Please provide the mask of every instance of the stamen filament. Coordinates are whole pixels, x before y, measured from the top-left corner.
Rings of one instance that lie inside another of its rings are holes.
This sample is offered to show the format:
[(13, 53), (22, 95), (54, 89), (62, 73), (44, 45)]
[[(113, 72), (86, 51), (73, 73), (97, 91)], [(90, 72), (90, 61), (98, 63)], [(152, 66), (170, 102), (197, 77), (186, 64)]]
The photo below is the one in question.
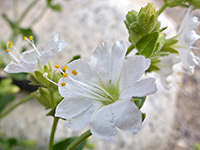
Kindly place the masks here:
[(24, 37), (25, 40), (29, 42), (38, 54), (40, 57), (41, 55), (39, 51), (33, 42), (34, 41), (30, 41), (27, 37)]
[(43, 77), (44, 77), (50, 82), (58, 86), (58, 84), (52, 80), (48, 78), (48, 73), (46, 71), (43, 75)]

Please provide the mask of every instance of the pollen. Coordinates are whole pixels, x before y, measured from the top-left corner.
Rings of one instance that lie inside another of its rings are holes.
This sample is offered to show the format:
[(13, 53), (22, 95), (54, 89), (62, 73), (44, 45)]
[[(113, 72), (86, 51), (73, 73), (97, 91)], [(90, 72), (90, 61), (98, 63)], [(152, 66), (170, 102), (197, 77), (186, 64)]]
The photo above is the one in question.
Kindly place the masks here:
[(66, 78), (68, 75), (68, 73), (64, 73), (63, 76), (64, 77)]
[(27, 40), (27, 38), (28, 37), (24, 36), (24, 40)]
[(64, 82), (62, 82), (61, 85), (63, 87), (67, 84)]
[(6, 49), (7, 52), (10, 52), (10, 49)]
[(60, 66), (58, 65), (53, 66), (56, 68), (60, 68)]
[(183, 74), (181, 72), (177, 72), (177, 75), (181, 76)]
[(71, 71), (74, 76), (75, 76), (79, 73), (75, 70), (73, 70)]
[(69, 70), (68, 66), (64, 66), (64, 72), (66, 72), (66, 70)]
[(32, 41), (33, 40), (33, 36), (31, 36), (28, 38)]
[(181, 87), (179, 88), (183, 88), (185, 86), (179, 82), (176, 83)]

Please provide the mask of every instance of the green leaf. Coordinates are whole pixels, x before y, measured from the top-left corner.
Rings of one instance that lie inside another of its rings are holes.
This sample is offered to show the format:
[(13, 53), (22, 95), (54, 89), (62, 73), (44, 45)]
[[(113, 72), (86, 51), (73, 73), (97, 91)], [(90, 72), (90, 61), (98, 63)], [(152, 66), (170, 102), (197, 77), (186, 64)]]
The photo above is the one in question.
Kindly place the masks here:
[(81, 56), (80, 55), (77, 55), (73, 56), (73, 57), (68, 63), (72, 62), (73, 61), (81, 58)]
[[(67, 138), (60, 141), (54, 145), (54, 149), (57, 150), (64, 150), (78, 137), (69, 137), (71, 138)], [(84, 147), (86, 143), (86, 141), (83, 141), (82, 143), (75, 148), (75, 150), (83, 150)]]
[(0, 112), (1, 112), (5, 109), (7, 105), (11, 103), (14, 99), (14, 95), (10, 94), (5, 94), (7, 95), (0, 95)]
[(146, 58), (150, 58), (154, 51), (155, 50), (157, 41), (159, 36), (159, 32), (154, 32), (145, 36), (136, 43), (136, 47), (140, 55), (144, 55)]

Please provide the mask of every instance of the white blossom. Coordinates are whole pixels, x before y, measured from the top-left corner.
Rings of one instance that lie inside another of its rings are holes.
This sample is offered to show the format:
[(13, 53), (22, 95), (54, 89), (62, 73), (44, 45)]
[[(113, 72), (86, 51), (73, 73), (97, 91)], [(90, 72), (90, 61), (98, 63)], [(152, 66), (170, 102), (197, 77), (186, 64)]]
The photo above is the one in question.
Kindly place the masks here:
[[(33, 49), (32, 50), (28, 50), (20, 54), (16, 47), (11, 43), (13, 42), (9, 42), (7, 46), (7, 51), (13, 60), (5, 67), (4, 71), (8, 72), (9, 73), (32, 72), (40, 69), (38, 68), (48, 63), (53, 56), (54, 56), (64, 48), (68, 45), (67, 44), (66, 42), (62, 40), (58, 40), (58, 34), (54, 34), (46, 44), (43, 51), (38, 50), (34, 43), (33, 38), (31, 35), (29, 40), (26, 36), (25, 39), (32, 45)], [(16, 57), (13, 53), (14, 50), (18, 57)]]
[(200, 37), (195, 31), (195, 30), (200, 24), (197, 17), (191, 17), (191, 12), (193, 8), (191, 5), (188, 10), (186, 14), (185, 15), (180, 27), (178, 37), (178, 42), (175, 46), (175, 47), (178, 51), (180, 55), (181, 60), (184, 67), (186, 69), (190, 72), (188, 73), (193, 73), (195, 68), (195, 66), (199, 64), (200, 59), (196, 56), (194, 54), (191, 50), (193, 47), (193, 43), (194, 45), (195, 41), (199, 39)]
[(151, 78), (141, 79), (141, 77), (150, 65), (150, 59), (147, 59), (143, 56), (136, 55), (125, 59), (126, 50), (127, 50), (125, 43), (123, 41), (114, 43), (111, 54), (107, 45), (103, 43), (97, 47), (92, 56), (90, 62), (87, 62), (81, 59), (73, 61), (68, 66), (70, 68), (65, 71), (65, 77), (61, 78), (58, 84), (60, 94), (65, 98), (57, 105), (55, 116), (67, 119), (67, 126), (75, 130), (80, 130), (84, 128), (89, 124), (91, 132), (93, 135), (104, 140), (112, 141), (116, 134), (116, 127), (127, 132), (136, 133), (140, 130), (142, 122), (142, 114), (132, 100), (132, 97), (143, 97), (152, 94), (156, 91), (155, 79)]

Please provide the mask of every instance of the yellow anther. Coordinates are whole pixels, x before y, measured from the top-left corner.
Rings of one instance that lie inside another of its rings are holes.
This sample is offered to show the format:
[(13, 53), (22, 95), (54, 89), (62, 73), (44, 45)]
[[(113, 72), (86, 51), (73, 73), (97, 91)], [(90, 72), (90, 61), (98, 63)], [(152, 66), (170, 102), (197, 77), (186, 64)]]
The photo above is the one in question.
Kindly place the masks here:
[(67, 84), (64, 82), (62, 82), (61, 85), (63, 87)]
[(68, 75), (68, 73), (64, 73), (63, 76), (63, 77), (67, 77)]
[(6, 49), (7, 52), (10, 52), (10, 49)]
[(33, 40), (33, 36), (31, 36), (28, 38), (32, 41)]
[(24, 40), (27, 40), (27, 38), (28, 37), (24, 36)]
[(64, 72), (66, 72), (66, 70), (69, 70), (68, 66), (64, 66)]
[(183, 74), (181, 72), (177, 72), (177, 75), (181, 76)]
[(179, 82), (176, 83), (182, 88), (185, 86)]
[(75, 76), (79, 73), (75, 70), (73, 70), (71, 71), (74, 76)]
[(14, 46), (11, 44), (10, 43), (9, 48), (12, 48)]
[(13, 46), (14, 44), (10, 41), (8, 41), (9, 44)]
[(60, 68), (60, 66), (58, 65), (53, 66), (56, 68)]

